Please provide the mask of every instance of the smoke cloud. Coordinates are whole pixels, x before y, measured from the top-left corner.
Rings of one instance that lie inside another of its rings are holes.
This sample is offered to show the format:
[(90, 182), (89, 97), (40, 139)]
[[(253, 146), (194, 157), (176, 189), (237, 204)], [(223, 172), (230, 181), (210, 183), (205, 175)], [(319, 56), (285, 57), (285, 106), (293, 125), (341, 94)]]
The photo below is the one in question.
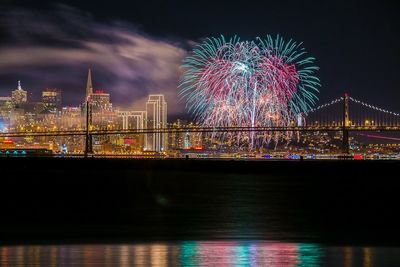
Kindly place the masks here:
[(171, 115), (184, 115), (184, 103), (178, 100), (177, 89), (181, 72), (181, 63), (187, 53), (184, 47), (190, 44), (186, 41), (161, 39), (144, 34), (132, 25), (115, 21), (107, 23), (98, 22), (88, 14), (67, 6), (57, 6), (52, 14), (27, 10), (15, 10), (1, 14), (0, 30), (5, 36), (0, 43), (0, 96), (9, 95), (11, 90), (15, 89), (17, 80), (22, 80), (23, 88), (34, 94), (33, 98), (39, 99), (41, 90), (48, 87), (62, 89), (64, 104), (77, 105), (83, 102), (85, 92), (87, 69), (92, 68), (93, 79), (95, 89), (102, 89), (111, 93), (111, 99), (114, 105), (139, 110), (144, 108), (144, 103), (149, 93), (160, 93), (165, 94), (168, 104), (168, 110)]

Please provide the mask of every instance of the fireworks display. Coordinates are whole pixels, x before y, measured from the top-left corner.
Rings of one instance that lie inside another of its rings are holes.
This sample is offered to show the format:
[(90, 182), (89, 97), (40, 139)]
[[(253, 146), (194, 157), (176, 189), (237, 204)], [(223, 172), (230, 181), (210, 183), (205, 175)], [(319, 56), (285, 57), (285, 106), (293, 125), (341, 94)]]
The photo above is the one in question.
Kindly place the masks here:
[[(314, 74), (318, 69), (313, 63), (315, 59), (308, 56), (301, 43), (297, 43), (291, 40), (286, 42), (279, 36), (273, 37), (268, 35), (265, 39), (258, 38), (254, 41), (241, 41), (237, 36), (227, 40), (222, 36), (218, 38), (209, 38), (197, 46), (191, 54), (186, 58), (183, 66), (185, 70), (180, 87), (180, 94), (186, 101), (187, 109), (194, 115), (197, 122), (204, 127), (285, 127), (298, 123), (298, 118), (309, 111), (315, 102), (320, 85), (319, 80)], [(261, 137), (253, 133), (247, 134), (238, 134), (237, 139), (248, 143), (250, 148), (270, 141), (272, 135), (266, 134)], [(279, 137), (275, 134), (274, 139)]]

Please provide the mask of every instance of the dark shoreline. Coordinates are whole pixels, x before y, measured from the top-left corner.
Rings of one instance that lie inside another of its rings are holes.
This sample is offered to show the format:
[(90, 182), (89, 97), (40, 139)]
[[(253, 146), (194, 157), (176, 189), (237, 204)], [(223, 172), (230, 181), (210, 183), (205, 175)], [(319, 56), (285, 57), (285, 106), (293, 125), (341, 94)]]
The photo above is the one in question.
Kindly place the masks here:
[(0, 197), (2, 220), (0, 224), (0, 240), (1, 244), (71, 243), (117, 243), (192, 240), (272, 240), (302, 242), (315, 242), (323, 244), (380, 245), (396, 246), (400, 244), (400, 221), (397, 217), (400, 184), (397, 178), (400, 167), (400, 161), (302, 161), (166, 160), (40, 158), (1, 158), (1, 192)]

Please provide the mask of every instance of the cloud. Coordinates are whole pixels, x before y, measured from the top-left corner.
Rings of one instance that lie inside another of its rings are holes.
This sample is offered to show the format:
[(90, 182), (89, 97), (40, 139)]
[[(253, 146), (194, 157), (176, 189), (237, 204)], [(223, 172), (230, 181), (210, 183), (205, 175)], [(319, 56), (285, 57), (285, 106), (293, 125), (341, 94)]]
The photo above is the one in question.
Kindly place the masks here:
[(169, 113), (175, 115), (184, 113), (184, 104), (178, 101), (177, 88), (181, 71), (180, 66), (187, 53), (184, 48), (190, 42), (167, 40), (149, 36), (139, 31), (132, 25), (120, 22), (100, 23), (94, 20), (90, 15), (66, 6), (57, 6), (53, 13), (36, 12), (27, 10), (16, 10), (1, 14), (0, 29), (6, 34), (0, 43), (0, 95), (7, 95), (18, 78), (21, 80), (25, 88), (38, 96), (43, 88), (50, 87), (60, 88), (63, 92), (64, 103), (71, 105), (77, 105), (83, 101), (85, 91), (87, 68), (92, 68), (95, 89), (103, 89), (110, 92), (113, 105), (139, 109), (144, 107), (144, 101), (149, 93), (162, 93), (166, 95)]

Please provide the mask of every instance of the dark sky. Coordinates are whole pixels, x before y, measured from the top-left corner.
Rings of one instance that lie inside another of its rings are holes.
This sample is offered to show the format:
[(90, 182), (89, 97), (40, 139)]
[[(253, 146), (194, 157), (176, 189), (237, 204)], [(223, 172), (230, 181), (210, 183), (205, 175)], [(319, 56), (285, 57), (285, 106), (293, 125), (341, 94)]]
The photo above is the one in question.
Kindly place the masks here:
[[(153, 76), (134, 75), (124, 83), (114, 81), (124, 76), (114, 70), (121, 68), (122, 73), (132, 66), (123, 61), (107, 64), (82, 60), (76, 65), (53, 57), (46, 57), (43, 61), (53, 60), (52, 64), (40, 64), (41, 58), (35, 58), (33, 64), (23, 64), (24, 59), (6, 64), (0, 64), (0, 95), (5, 95), (9, 87), (14, 85), (18, 76), (25, 79), (25, 85), (34, 91), (46, 86), (63, 87), (66, 102), (77, 101), (79, 85), (84, 89), (87, 65), (94, 67), (95, 87), (106, 87), (113, 93), (116, 104), (127, 104), (133, 98), (141, 101), (147, 93), (166, 90), (170, 93), (168, 97), (173, 105), (175, 81), (179, 78), (178, 67), (175, 73), (169, 65), (178, 66), (191, 44), (205, 37), (223, 34), (227, 36), (237, 34), (243, 39), (252, 39), (270, 34), (280, 34), (285, 38), (303, 42), (309, 54), (316, 57), (316, 64), (321, 68), (317, 75), (321, 78), (320, 104), (347, 91), (356, 98), (395, 111), (400, 111), (400, 91), (397, 85), (400, 71), (399, 4), (387, 1), (238, 1), (124, 1), (120, 0), (106, 1), (39, 1), (7, 1), (3, 4), (3, 19), (0, 27), (3, 37), (0, 43), (0, 56), (11, 47), (18, 47), (22, 53), (40, 53), (36, 50), (24, 50), (28, 48), (43, 47), (42, 54), (53, 47), (57, 47), (57, 52), (74, 47), (82, 48), (83, 44), (104, 43), (121, 45), (124, 41), (106, 32), (121, 31), (134, 34), (132, 41), (142, 53), (133, 58), (137, 64), (132, 68), (135, 73), (145, 70), (161, 70)], [(167, 68), (172, 74), (168, 77), (160, 77), (163, 68)], [(154, 52), (146, 53), (148, 46), (153, 46)], [(90, 56), (102, 55), (101, 49)], [(179, 114), (183, 109), (177, 108), (174, 112)], [(126, 90), (127, 84), (132, 84), (132, 88)], [(120, 50), (108, 47), (108, 51)], [(52, 28), (43, 27), (48, 23)], [(42, 78), (51, 75), (52, 79)], [(26, 61), (33, 60), (27, 56)]]

